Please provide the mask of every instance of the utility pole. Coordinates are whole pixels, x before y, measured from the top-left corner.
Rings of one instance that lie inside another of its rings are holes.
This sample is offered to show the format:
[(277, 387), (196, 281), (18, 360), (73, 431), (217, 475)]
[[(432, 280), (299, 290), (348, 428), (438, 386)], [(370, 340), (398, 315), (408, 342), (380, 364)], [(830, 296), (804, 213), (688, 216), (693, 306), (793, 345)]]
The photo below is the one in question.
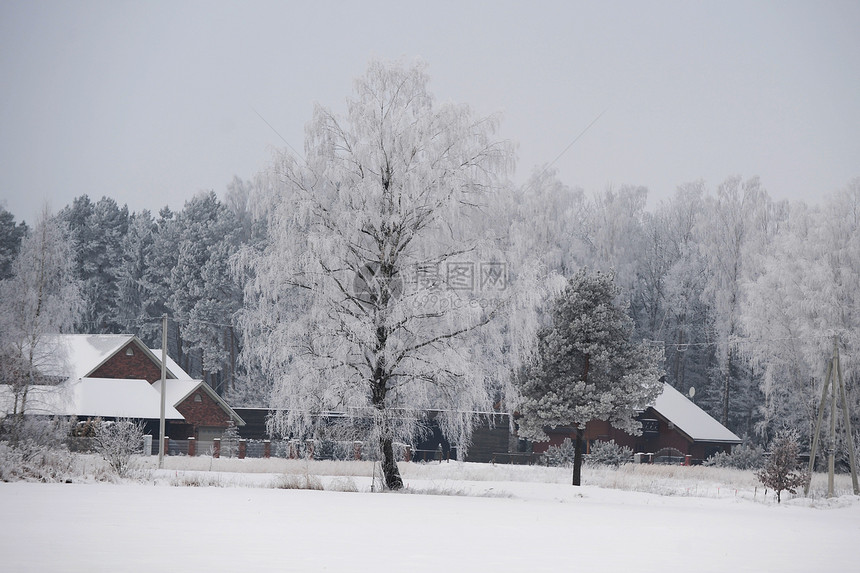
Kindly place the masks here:
[[(857, 474), (853, 437), (841, 368), (838, 346), (838, 339), (834, 336), (833, 355), (828, 365), (822, 391), (814, 432), (808, 472), (811, 480), (824, 412), (827, 400), (828, 389), (830, 392), (830, 423), (828, 445), (828, 497), (832, 497), (834, 493), (834, 477), (835, 471), (837, 400), (838, 394), (843, 416), (843, 422), (848, 450), (853, 489), (854, 495), (860, 495), (860, 487)], [(808, 480), (803, 492), (806, 496), (809, 491), (810, 483)]]
[(846, 397), (845, 387), (841, 370), (841, 365), (839, 360), (838, 347), (835, 346), (836, 358), (836, 368), (839, 387), (839, 391), (842, 405), (843, 423), (846, 434), (852, 480), (853, 491), (855, 495), (860, 495), (860, 484), (858, 484), (858, 478), (856, 461), (855, 456), (855, 448), (850, 420), (850, 414)]
[(162, 318), (162, 345), (161, 368), (161, 386), (160, 409), (159, 432), (159, 448), (158, 465), (159, 469), (163, 469), (165, 427), (166, 380), (167, 328), (168, 317), (166, 313)]

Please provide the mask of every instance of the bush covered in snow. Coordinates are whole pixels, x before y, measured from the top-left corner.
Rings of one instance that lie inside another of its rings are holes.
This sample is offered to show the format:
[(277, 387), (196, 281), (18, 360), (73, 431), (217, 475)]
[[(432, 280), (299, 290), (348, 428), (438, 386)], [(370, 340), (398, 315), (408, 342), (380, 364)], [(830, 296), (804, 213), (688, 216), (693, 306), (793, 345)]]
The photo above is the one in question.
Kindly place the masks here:
[(771, 452), (763, 469), (759, 470), (756, 475), (763, 485), (776, 491), (778, 504), (781, 500), (781, 491), (788, 491), (793, 494), (806, 483), (809, 477), (799, 466), (798, 460), (799, 448), (797, 432), (792, 431), (785, 431), (780, 433), (771, 445)]
[(574, 464), (575, 447), (570, 438), (566, 438), (560, 446), (550, 445), (541, 458), (543, 464), (552, 467), (570, 467)]
[(323, 486), (319, 476), (307, 474), (302, 475), (288, 474), (284, 474), (276, 478), (273, 483), (273, 487), (277, 489), (293, 489), (316, 490), (324, 490)]
[(8, 442), (0, 442), (0, 482), (20, 481), (60, 482), (70, 480), (74, 471), (74, 456), (65, 448), (46, 448), (12, 447)]
[(591, 444), (590, 452), (585, 459), (586, 463), (590, 465), (604, 465), (617, 467), (632, 462), (633, 458), (633, 453), (630, 448), (615, 443), (613, 439), (607, 442), (603, 441), (597, 441)]
[(221, 446), (220, 455), (224, 457), (234, 457), (238, 456), (240, 436), (237, 428), (233, 420), (229, 420), (226, 428), (221, 437)]
[(17, 428), (17, 441), (0, 441), (0, 481), (15, 481), (19, 480), (51, 482), (66, 481), (71, 476), (74, 459), (62, 441), (67, 437), (69, 424), (61, 420), (32, 417), (24, 417)]
[(96, 450), (120, 477), (126, 477), (130, 468), (132, 455), (141, 453), (143, 445), (143, 425), (127, 419), (120, 419), (114, 422), (102, 422), (95, 427), (94, 445)]
[(354, 442), (327, 440), (316, 441), (314, 453), (314, 458), (320, 460), (332, 460), (341, 461), (354, 459), (355, 455), (355, 449)]
[[(591, 444), (590, 451), (584, 458), (586, 464), (594, 466), (612, 466), (617, 467), (624, 464), (632, 462), (633, 454), (631, 449), (615, 443), (613, 439), (609, 441), (596, 441)], [(570, 467), (574, 464), (575, 446), (570, 438), (566, 438), (560, 446), (550, 446), (541, 458), (544, 464), (551, 467)]]
[(748, 445), (744, 444), (734, 448), (730, 454), (723, 452), (719, 452), (706, 460), (703, 465), (715, 467), (726, 467), (740, 469), (757, 469), (762, 466), (764, 459), (764, 451), (760, 448), (754, 445)]

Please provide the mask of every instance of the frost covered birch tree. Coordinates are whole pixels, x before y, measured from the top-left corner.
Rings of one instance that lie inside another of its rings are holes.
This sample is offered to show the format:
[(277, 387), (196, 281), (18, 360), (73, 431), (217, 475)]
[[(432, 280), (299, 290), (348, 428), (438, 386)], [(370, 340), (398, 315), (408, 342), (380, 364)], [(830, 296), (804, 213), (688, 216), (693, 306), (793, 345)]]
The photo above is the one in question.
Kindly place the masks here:
[(860, 326), (860, 233), (860, 179), (855, 179), (844, 189), (827, 198), (823, 205), (813, 208), (801, 203), (795, 203), (762, 263), (760, 276), (745, 285), (746, 294), (742, 326), (751, 343), (744, 348), (746, 357), (760, 373), (762, 391), (765, 399), (760, 408), (763, 418), (757, 429), (764, 438), (771, 437), (787, 427), (799, 430), (801, 437), (807, 439), (811, 436), (825, 374), (825, 365), (832, 351), (834, 337), (838, 338), (843, 368), (850, 387), (857, 379), (856, 368), (860, 339), (857, 334)]
[(264, 248), (242, 250), (236, 267), (248, 272), (246, 307), (241, 317), (248, 352), (275, 384), (273, 404), (284, 413), (274, 421), (278, 432), (307, 436), (319, 414), (334, 410), (372, 418), (374, 437), (381, 454), (386, 485), (393, 489), (403, 487), (394, 453), (395, 442), (412, 440), (420, 411), (438, 408), (443, 431), (466, 448), (475, 412), (489, 410), (503, 370), (508, 367), (500, 352), (508, 339), (487, 327), (501, 316), (509, 320), (517, 308), (507, 302), (503, 254), (495, 237), (484, 233), (501, 172), (512, 162), (509, 144), (494, 139), (497, 117), (475, 118), (466, 105), (435, 104), (423, 66), (372, 62), (365, 76), (358, 79), (344, 117), (318, 105), (306, 130), (305, 159), (284, 153), (270, 172), (267, 197), (268, 239)]
[(772, 203), (756, 176), (744, 182), (739, 176), (729, 178), (718, 187), (716, 198), (706, 201), (705, 214), (700, 220), (700, 253), (705, 264), (706, 278), (701, 298), (709, 307), (716, 362), (713, 378), (720, 381), (720, 422), (742, 435), (748, 433), (754, 420), (757, 387), (753, 382), (747, 363), (738, 354), (736, 342), (740, 333), (741, 313), (744, 292), (742, 288), (746, 281), (754, 280), (759, 274), (760, 257), (765, 251), (776, 229)]
[(58, 218), (52, 217), (46, 207), (29, 234), (24, 237), (19, 254), (12, 266), (12, 277), (0, 283), (0, 354), (5, 382), (10, 383), (14, 402), (11, 413), (12, 443), (17, 443), (28, 405), (29, 390), (35, 384), (41, 383), (51, 376), (63, 376), (65, 366), (62, 353), (57, 343), (57, 334), (71, 331), (83, 308), (79, 282), (74, 278), (72, 245), (65, 226)]

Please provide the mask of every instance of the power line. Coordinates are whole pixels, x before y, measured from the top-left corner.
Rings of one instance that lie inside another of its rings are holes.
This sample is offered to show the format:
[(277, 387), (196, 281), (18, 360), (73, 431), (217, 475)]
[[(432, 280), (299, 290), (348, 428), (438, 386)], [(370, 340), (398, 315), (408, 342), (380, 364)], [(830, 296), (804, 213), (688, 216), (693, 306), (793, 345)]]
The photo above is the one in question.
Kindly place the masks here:
[(293, 152), (297, 157), (302, 157), (295, 149), (260, 113), (252, 106), (251, 108), (260, 119), (281, 139)]
[[(727, 343), (731, 346), (744, 345), (768, 345), (781, 342), (818, 340), (832, 340), (833, 334), (822, 334), (799, 337), (761, 338), (757, 339), (747, 338), (734, 338)], [(158, 323), (162, 320), (162, 316), (144, 316), (133, 319), (112, 319), (108, 321), (85, 321), (76, 323), (80, 326), (88, 325), (93, 326), (100, 326), (107, 322), (141, 326), (148, 324)], [(670, 343), (664, 340), (642, 339), (645, 343), (663, 347), (677, 349), (718, 347), (721, 343), (717, 341), (704, 342)], [(237, 324), (224, 323), (195, 319), (188, 317), (168, 317), (168, 321), (180, 324), (200, 324), (225, 328), (236, 328)]]
[[(831, 334), (823, 334), (821, 335), (812, 335), (801, 337), (788, 337), (759, 339), (743, 338), (734, 338), (727, 343), (731, 346), (738, 345), (768, 345), (779, 342), (800, 341), (833, 339)], [(720, 342), (715, 341), (711, 342), (669, 343), (662, 340), (642, 339), (646, 343), (663, 346), (665, 348), (686, 349), (690, 347), (702, 348), (719, 346)]]

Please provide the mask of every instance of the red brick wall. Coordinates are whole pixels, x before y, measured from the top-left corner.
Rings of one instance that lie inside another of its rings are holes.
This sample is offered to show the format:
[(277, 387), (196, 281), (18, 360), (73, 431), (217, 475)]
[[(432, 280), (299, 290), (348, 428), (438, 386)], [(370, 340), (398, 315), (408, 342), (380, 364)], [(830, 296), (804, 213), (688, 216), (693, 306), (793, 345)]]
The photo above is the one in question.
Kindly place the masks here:
[[(153, 383), (161, 378), (161, 371), (160, 364), (155, 363), (145, 354), (143, 350), (134, 343), (130, 342), (89, 376), (95, 378), (143, 379)], [(133, 350), (133, 356), (127, 356), (126, 352), (129, 347)]]
[[(226, 427), (230, 418), (228, 413), (212, 398), (204, 390), (199, 390), (189, 395), (189, 396), (175, 408), (185, 417), (186, 421), (197, 426), (211, 426)], [(201, 399), (200, 403), (195, 401), (195, 395), (199, 395)]]

